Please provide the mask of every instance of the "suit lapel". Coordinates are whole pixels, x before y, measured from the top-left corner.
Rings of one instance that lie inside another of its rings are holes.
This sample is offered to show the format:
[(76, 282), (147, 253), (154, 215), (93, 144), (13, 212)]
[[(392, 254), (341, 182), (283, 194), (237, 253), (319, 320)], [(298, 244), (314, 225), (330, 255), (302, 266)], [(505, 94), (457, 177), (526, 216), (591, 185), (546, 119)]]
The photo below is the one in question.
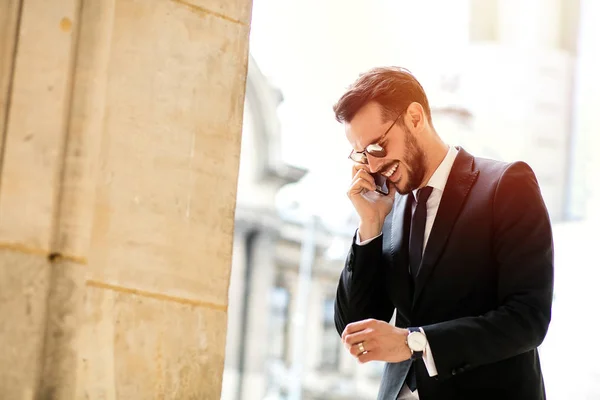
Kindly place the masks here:
[(474, 167), (474, 157), (461, 148), (460, 148), (447, 181), (423, 257), (422, 263), (415, 283), (415, 290), (413, 298), (413, 307), (414, 307), (424, 287), (427, 280), (434, 268), (446, 244), (455, 222), (461, 210), (465, 200), (479, 173)]

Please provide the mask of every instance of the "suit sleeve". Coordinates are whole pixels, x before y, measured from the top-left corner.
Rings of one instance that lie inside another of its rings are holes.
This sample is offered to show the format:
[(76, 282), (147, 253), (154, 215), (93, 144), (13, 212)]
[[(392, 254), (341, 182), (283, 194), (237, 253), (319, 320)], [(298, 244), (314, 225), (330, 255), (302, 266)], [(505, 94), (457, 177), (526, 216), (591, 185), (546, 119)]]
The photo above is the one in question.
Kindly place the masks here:
[(335, 323), (337, 331), (341, 335), (347, 324), (369, 318), (387, 321), (391, 319), (394, 309), (393, 305), (387, 296), (382, 267), (382, 252), (383, 236), (381, 235), (364, 245), (357, 245), (355, 235), (339, 280), (334, 308), (335, 314)]
[(423, 327), (435, 358), (435, 362), (440, 379), (483, 365), (496, 362), (532, 350), (541, 344), (547, 332), (551, 317), (551, 307), (553, 295), (553, 243), (550, 220), (534, 174), (527, 164), (520, 162), (509, 165), (497, 183), (493, 206), (494, 240), (493, 246), (497, 267), (497, 308), (481, 316), (460, 318)]

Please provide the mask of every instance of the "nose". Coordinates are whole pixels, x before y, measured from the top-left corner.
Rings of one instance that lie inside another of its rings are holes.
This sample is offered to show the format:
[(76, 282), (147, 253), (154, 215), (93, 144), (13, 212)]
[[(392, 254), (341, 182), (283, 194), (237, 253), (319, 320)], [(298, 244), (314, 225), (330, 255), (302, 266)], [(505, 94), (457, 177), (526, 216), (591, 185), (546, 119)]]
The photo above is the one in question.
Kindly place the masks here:
[(367, 157), (369, 169), (371, 173), (375, 173), (379, 171), (385, 162), (385, 158), (379, 158), (372, 156), (371, 155), (367, 153)]

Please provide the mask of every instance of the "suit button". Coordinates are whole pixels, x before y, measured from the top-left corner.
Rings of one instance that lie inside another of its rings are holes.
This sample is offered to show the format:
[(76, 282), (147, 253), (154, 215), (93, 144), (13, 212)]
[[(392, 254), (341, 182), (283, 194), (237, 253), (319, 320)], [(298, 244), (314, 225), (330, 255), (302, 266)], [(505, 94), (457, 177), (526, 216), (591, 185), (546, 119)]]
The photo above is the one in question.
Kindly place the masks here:
[(454, 368), (451, 373), (453, 374), (451, 375), (456, 375), (457, 373), (457, 372)]

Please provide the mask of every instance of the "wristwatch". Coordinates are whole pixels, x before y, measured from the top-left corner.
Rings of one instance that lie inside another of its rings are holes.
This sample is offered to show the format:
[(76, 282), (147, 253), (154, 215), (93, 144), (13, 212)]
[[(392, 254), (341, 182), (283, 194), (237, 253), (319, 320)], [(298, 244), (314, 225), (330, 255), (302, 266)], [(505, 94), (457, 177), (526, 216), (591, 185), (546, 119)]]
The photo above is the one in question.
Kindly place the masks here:
[(423, 354), (427, 344), (427, 339), (425, 335), (421, 332), (419, 328), (408, 328), (409, 333), (406, 341), (408, 346), (412, 353), (411, 358), (413, 360), (417, 359), (422, 358)]

